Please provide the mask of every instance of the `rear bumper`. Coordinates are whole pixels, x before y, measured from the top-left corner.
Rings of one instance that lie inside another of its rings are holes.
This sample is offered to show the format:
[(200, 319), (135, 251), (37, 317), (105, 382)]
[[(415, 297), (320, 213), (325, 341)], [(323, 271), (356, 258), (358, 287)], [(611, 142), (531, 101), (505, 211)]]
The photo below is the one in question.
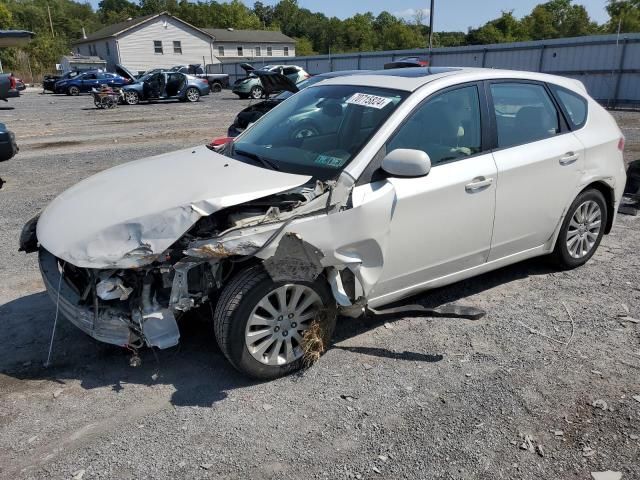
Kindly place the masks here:
[(54, 304), (58, 304), (59, 311), (64, 317), (81, 330), (93, 338), (99, 341), (120, 346), (124, 346), (134, 343), (135, 339), (128, 325), (130, 321), (127, 315), (110, 307), (98, 306), (98, 312), (95, 311), (93, 306), (82, 305), (80, 295), (66, 282), (61, 273), (56, 257), (43, 248), (39, 249), (39, 265), (44, 284)]

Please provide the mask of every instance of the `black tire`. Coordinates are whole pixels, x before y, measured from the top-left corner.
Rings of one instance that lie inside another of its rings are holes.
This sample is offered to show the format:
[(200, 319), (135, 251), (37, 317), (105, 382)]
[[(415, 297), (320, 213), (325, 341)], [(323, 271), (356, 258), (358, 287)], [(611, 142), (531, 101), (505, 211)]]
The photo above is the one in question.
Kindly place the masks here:
[[(605, 198), (601, 192), (595, 189), (587, 189), (578, 195), (568, 210), (560, 230), (556, 243), (552, 257), (557, 266), (563, 269), (572, 269), (584, 265), (595, 253), (603, 237), (608, 218), (608, 212)], [(567, 242), (571, 221), (579, 207), (587, 202), (595, 202), (599, 208), (600, 218), (600, 225), (596, 240), (584, 256), (577, 258), (571, 255)]]
[(70, 86), (67, 90), (67, 95), (73, 96), (77, 96), (80, 95), (80, 91), (79, 87), (75, 86)]
[(237, 370), (251, 377), (262, 380), (272, 380), (286, 375), (302, 368), (304, 359), (302, 357), (288, 364), (276, 366), (267, 365), (260, 362), (251, 355), (245, 343), (245, 329), (251, 313), (261, 299), (270, 292), (285, 284), (297, 284), (309, 287), (317, 293), (326, 308), (323, 327), (330, 339), (335, 327), (337, 312), (335, 300), (323, 276), (319, 277), (315, 282), (303, 282), (299, 281), (285, 282), (274, 282), (261, 265), (256, 265), (240, 273), (229, 282), (222, 291), (214, 312), (214, 326), (216, 338), (221, 350), (228, 360)]
[(220, 83), (216, 82), (211, 85), (211, 91), (214, 93), (218, 93), (222, 91), (222, 86)]
[(185, 92), (184, 100), (193, 103), (198, 102), (200, 99), (200, 92), (197, 88), (193, 87), (189, 87)]
[(239, 99), (247, 99), (249, 98), (249, 94), (240, 93), (236, 93), (236, 95), (237, 95)]
[(140, 95), (135, 91), (126, 91), (124, 94), (124, 100), (126, 104), (131, 105), (137, 105), (140, 101)]
[(262, 87), (257, 85), (251, 88), (249, 96), (254, 99), (259, 99), (262, 97), (264, 92)]

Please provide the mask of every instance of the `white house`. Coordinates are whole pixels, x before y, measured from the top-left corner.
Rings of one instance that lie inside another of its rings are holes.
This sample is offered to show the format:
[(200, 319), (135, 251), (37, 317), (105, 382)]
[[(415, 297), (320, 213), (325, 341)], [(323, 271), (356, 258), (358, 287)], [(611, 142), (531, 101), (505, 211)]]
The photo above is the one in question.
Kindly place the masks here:
[(107, 69), (112, 69), (117, 64), (121, 64), (134, 72), (142, 72), (153, 68), (170, 67), (176, 65), (219, 63), (213, 54), (212, 35), (185, 22), (167, 13), (161, 13), (132, 19), (108, 26), (73, 43), (74, 53), (90, 56), (98, 56), (107, 61)]
[(251, 59), (251, 60), (263, 58), (266, 60), (270, 57), (291, 57), (295, 56), (295, 40), (285, 35), (279, 31), (257, 30), (237, 30), (231, 28), (227, 29), (203, 29), (213, 37), (213, 52), (215, 56), (222, 61), (225, 59), (232, 58), (237, 60), (242, 59)]

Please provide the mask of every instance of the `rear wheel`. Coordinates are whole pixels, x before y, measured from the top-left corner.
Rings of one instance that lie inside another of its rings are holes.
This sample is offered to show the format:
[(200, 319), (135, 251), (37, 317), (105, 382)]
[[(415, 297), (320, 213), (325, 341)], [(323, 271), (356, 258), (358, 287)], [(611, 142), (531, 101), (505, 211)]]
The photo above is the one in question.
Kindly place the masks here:
[(67, 94), (73, 96), (77, 96), (80, 94), (80, 90), (79, 87), (75, 86), (68, 87)]
[(316, 319), (319, 323), (324, 339), (328, 340), (333, 332), (336, 320), (336, 305), (328, 286), (320, 278), (314, 282), (291, 281), (274, 282), (262, 266), (255, 266), (248, 269), (232, 280), (222, 292), (214, 314), (214, 324), (217, 341), (223, 353), (235, 368), (252, 377), (264, 380), (274, 379), (300, 369), (303, 364), (303, 334)]
[(189, 87), (185, 93), (185, 98), (190, 102), (197, 102), (200, 98), (200, 93), (198, 89), (193, 87)]
[(135, 105), (139, 103), (140, 101), (140, 97), (138, 93), (134, 91), (126, 91), (124, 95), (124, 98), (125, 102), (129, 105)]
[(215, 93), (218, 93), (222, 91), (222, 86), (221, 84), (216, 82), (217, 83), (213, 83), (211, 87), (211, 91)]
[(594, 189), (588, 189), (579, 194), (570, 207), (564, 220), (552, 255), (561, 268), (575, 268), (584, 264), (593, 256), (601, 241), (608, 218), (606, 202), (601, 192)]
[(250, 94), (251, 98), (255, 99), (259, 99), (262, 97), (263, 93), (263, 88), (260, 86), (255, 85), (257, 86), (252, 87), (250, 91)]

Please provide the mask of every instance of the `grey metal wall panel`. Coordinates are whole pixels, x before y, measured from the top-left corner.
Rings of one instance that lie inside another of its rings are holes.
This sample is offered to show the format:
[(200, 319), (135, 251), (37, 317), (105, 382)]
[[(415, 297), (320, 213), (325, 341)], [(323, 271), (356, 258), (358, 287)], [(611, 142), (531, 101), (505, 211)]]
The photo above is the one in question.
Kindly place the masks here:
[[(437, 48), (432, 51), (431, 65), (438, 66), (482, 67), (487, 67), (534, 71), (542, 71), (564, 75), (581, 80), (593, 97), (609, 105), (615, 104), (616, 83), (618, 86), (618, 98), (626, 103), (633, 102), (640, 104), (640, 34), (626, 34), (619, 37), (615, 35), (606, 35), (476, 46)], [(274, 60), (283, 63), (300, 65), (313, 75), (334, 70), (350, 70), (354, 69), (373, 70), (382, 69), (386, 63), (407, 56), (428, 57), (428, 51), (419, 49), (382, 52), (371, 52), (305, 57), (296, 57)], [(244, 72), (233, 64), (223, 64), (222, 71), (230, 74), (232, 83), (237, 78), (244, 76)], [(624, 50), (625, 54), (619, 84), (618, 79), (621, 56)]]
[(536, 49), (529, 49), (527, 50), (499, 51), (488, 51), (485, 62), (485, 67), (500, 68), (504, 68), (514, 70), (524, 70), (535, 71), (538, 69), (539, 51)]

